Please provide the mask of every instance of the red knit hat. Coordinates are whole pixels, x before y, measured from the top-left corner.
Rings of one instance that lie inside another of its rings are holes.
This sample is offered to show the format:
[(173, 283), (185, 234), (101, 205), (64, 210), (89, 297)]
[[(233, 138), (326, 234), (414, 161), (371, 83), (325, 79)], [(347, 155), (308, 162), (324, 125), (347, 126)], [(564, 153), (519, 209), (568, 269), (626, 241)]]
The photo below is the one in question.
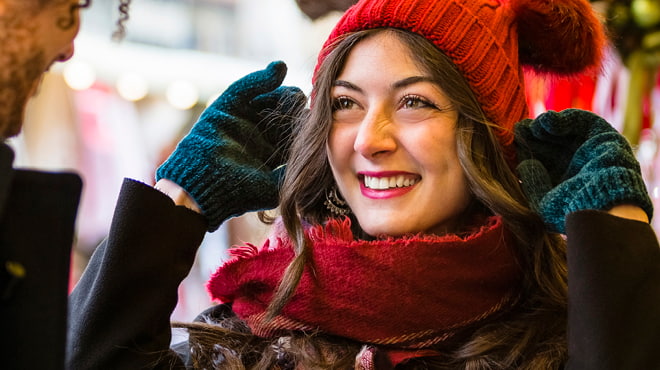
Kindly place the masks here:
[(361, 0), (346, 11), (329, 36), (318, 58), (315, 74), (324, 59), (333, 49), (338, 37), (354, 31), (386, 27), (400, 28), (422, 35), (448, 56), (467, 80), (481, 105), (488, 119), (501, 128), (497, 134), (509, 157), (513, 156), (513, 125), (528, 116), (522, 67), (530, 67), (537, 72), (568, 76), (599, 69), (606, 38), (603, 27), (587, 0)]

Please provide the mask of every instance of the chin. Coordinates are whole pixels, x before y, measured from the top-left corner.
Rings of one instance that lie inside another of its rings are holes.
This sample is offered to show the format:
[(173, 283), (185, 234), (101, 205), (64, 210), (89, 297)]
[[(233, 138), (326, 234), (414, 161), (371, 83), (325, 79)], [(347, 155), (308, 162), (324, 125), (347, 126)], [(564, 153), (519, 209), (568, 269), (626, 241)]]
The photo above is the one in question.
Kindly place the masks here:
[(408, 234), (412, 234), (420, 232), (416, 231), (411, 228), (402, 228), (400, 224), (392, 225), (394, 224), (383, 224), (371, 225), (367, 224), (367, 225), (360, 224), (363, 231), (367, 234), (373, 237), (388, 236), (395, 237), (402, 236)]
[(21, 131), (24, 119), (24, 116), (26, 108), (26, 102), (22, 101), (28, 99), (23, 99), (20, 101), (24, 104), (11, 104), (6, 106), (7, 110), (0, 108), (0, 141), (11, 137), (17, 136)]
[[(378, 223), (370, 222), (362, 223), (358, 221), (362, 230), (367, 234), (374, 237), (389, 236), (396, 237), (419, 234), (425, 234), (444, 235), (453, 231), (451, 224), (447, 223), (434, 224), (404, 223), (405, 220), (397, 219), (386, 222)], [(374, 217), (370, 217), (369, 220), (373, 221)]]
[(5, 139), (10, 138), (16, 136), (21, 133), (22, 123), (22, 114), (20, 118), (12, 117), (10, 118), (6, 125), (0, 128), (0, 135), (1, 135), (0, 139)]

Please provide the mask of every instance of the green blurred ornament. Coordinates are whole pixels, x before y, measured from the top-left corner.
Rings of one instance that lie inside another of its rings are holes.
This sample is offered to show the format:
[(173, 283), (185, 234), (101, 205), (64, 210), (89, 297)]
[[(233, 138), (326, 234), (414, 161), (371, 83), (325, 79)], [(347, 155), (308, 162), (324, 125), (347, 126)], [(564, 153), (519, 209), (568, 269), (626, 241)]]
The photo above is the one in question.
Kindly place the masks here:
[(631, 11), (633, 18), (638, 25), (643, 28), (650, 28), (660, 23), (660, 0), (633, 0), (631, 3)]
[(645, 52), (640, 49), (630, 54), (627, 63), (630, 73), (630, 77), (626, 104), (624, 116), (624, 124), (622, 133), (634, 147), (638, 145), (642, 128), (643, 116), (643, 101), (649, 97), (657, 77), (658, 70), (657, 55)]
[(645, 36), (644, 36), (641, 42), (642, 49), (649, 50), (656, 49), (660, 49), (660, 30), (646, 34)]
[(624, 4), (619, 3), (615, 3), (611, 5), (610, 11), (610, 15), (608, 19), (612, 26), (618, 29), (624, 27), (628, 23), (630, 19), (629, 8)]

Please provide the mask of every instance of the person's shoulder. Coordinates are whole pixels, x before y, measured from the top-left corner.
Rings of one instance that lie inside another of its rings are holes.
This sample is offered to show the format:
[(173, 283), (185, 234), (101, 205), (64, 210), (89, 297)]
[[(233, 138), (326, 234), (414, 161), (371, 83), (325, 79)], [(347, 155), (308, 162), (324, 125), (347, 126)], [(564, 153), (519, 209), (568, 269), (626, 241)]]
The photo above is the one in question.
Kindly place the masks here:
[(0, 211), (4, 209), (4, 205), (10, 185), (12, 177), (13, 168), (12, 167), (13, 163), (14, 153), (12, 149), (7, 145), (3, 142), (0, 142)]
[(4, 174), (7, 169), (11, 169), (13, 163), (14, 157), (14, 152), (10, 146), (3, 142), (0, 142), (0, 174)]

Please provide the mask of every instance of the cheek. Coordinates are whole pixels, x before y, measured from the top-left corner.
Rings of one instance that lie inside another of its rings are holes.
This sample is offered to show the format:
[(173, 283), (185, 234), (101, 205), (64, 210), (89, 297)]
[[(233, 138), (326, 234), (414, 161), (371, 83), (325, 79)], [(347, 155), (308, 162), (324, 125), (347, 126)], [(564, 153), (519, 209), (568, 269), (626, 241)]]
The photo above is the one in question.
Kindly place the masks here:
[(346, 167), (354, 151), (353, 147), (355, 138), (355, 132), (349, 127), (341, 127), (333, 126), (330, 132), (328, 139), (327, 149), (329, 162), (334, 171)]
[(460, 168), (456, 139), (453, 128), (441, 131), (420, 128), (419, 130), (413, 131), (411, 130), (400, 136), (405, 145), (408, 150), (424, 167), (432, 169), (440, 169), (449, 170), (457, 167)]

